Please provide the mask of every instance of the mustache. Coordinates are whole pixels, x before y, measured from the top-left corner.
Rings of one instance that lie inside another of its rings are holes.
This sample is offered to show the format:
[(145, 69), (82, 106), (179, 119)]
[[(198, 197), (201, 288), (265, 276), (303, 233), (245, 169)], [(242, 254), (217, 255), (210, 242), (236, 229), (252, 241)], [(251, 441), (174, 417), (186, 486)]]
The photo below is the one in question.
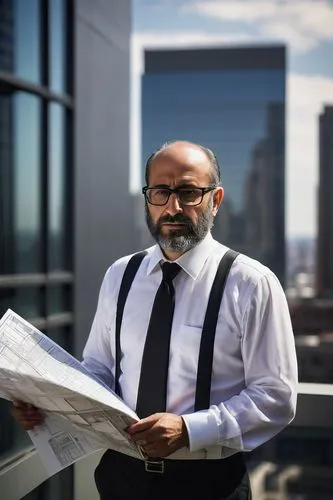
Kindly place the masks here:
[(166, 215), (162, 217), (158, 220), (158, 225), (160, 225), (164, 223), (180, 223), (185, 224), (192, 227), (193, 223), (190, 218), (189, 218), (182, 214), (176, 214), (175, 216), (167, 215)]

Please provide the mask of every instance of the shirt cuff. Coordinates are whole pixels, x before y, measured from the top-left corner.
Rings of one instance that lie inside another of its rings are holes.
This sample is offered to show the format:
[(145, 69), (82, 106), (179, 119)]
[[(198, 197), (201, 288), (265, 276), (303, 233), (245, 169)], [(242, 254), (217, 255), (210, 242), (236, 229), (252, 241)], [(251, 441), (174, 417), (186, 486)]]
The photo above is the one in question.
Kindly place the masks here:
[(189, 450), (192, 452), (211, 446), (218, 445), (218, 423), (214, 414), (209, 410), (202, 410), (191, 414), (181, 415), (185, 423), (189, 440)]

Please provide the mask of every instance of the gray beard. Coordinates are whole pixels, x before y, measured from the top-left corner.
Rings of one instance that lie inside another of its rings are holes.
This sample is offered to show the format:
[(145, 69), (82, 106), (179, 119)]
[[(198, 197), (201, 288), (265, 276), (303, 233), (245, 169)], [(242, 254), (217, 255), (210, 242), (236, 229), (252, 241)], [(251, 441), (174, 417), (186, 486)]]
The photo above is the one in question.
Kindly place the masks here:
[[(213, 226), (214, 217), (211, 212), (212, 204), (211, 202), (206, 210), (200, 214), (197, 224), (195, 224), (188, 218), (182, 214), (178, 214), (173, 217), (171, 216), (166, 216), (161, 218), (155, 223), (153, 222), (146, 204), (146, 219), (147, 225), (152, 236), (161, 248), (162, 250), (176, 252), (184, 253), (196, 246), (200, 242), (202, 241)], [(176, 229), (169, 234), (169, 236), (164, 236), (161, 232), (161, 224), (164, 222), (177, 222), (186, 223), (185, 227)]]

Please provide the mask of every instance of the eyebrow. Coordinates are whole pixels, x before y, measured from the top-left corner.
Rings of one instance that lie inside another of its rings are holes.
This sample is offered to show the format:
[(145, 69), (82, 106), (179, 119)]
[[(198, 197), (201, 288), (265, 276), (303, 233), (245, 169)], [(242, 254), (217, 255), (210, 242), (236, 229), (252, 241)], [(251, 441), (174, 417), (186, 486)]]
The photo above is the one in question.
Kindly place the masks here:
[(198, 188), (199, 186), (189, 183), (184, 183), (179, 185), (174, 188), (169, 188), (171, 187), (165, 184), (157, 184), (150, 187), (157, 188), (163, 188), (172, 189), (189, 188)]

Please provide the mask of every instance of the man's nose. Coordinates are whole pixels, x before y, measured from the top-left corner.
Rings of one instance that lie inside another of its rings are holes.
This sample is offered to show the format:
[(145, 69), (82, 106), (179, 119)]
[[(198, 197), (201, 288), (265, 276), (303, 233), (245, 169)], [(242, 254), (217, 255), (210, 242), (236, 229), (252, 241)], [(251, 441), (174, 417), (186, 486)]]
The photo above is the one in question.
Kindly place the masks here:
[(178, 196), (177, 197), (176, 193), (171, 193), (167, 204), (166, 211), (168, 214), (172, 215), (183, 212), (183, 210), (182, 206), (179, 201)]

